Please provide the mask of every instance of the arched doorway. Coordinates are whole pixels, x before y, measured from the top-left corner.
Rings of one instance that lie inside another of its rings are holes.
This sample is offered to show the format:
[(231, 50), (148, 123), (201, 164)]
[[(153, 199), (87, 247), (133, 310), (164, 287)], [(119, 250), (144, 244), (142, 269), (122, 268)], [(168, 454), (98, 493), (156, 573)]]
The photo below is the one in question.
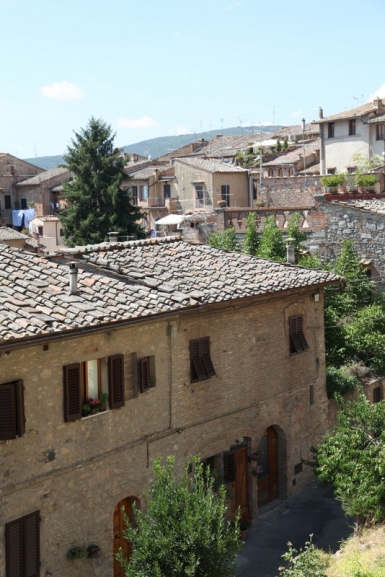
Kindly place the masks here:
[(258, 507), (261, 507), (278, 498), (278, 451), (277, 436), (273, 427), (269, 427), (263, 434), (258, 445), (258, 459), (257, 463), (258, 479)]
[(126, 539), (125, 539), (123, 534), (125, 529), (124, 516), (123, 517), (122, 507), (124, 507), (125, 513), (131, 523), (134, 523), (134, 510), (132, 506), (134, 502), (137, 508), (140, 508), (140, 501), (134, 497), (127, 497), (119, 502), (114, 511), (114, 577), (125, 577), (124, 570), (116, 559), (116, 555), (122, 547), (123, 555), (127, 560), (130, 557), (132, 549), (131, 548), (131, 543)]

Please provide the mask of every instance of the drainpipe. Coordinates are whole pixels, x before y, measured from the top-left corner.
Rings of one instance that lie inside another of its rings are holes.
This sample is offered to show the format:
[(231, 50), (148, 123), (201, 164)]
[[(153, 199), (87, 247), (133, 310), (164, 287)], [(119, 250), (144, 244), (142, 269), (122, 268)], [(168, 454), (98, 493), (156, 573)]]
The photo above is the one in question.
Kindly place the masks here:
[[(320, 142), (320, 175), (325, 175), (325, 163), (324, 132), (324, 124), (319, 124)], [(322, 120), (323, 118), (323, 110), (320, 106), (319, 111), (319, 119)]]

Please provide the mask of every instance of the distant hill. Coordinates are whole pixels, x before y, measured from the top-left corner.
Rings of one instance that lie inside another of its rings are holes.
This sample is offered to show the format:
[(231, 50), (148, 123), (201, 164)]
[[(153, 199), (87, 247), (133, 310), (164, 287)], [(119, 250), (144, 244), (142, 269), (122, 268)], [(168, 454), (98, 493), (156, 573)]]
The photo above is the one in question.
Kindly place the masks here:
[[(130, 153), (134, 152), (140, 155), (149, 156), (154, 159), (197, 140), (201, 138), (209, 140), (220, 134), (231, 136), (250, 133), (250, 143), (258, 139), (261, 128), (253, 125), (248, 127), (236, 127), (221, 129), (216, 129), (206, 132), (180, 135), (176, 136), (167, 136), (150, 139), (122, 147), (125, 152)], [(24, 160), (46, 170), (52, 169), (64, 163), (63, 157), (59, 154), (54, 156), (50, 156), (27, 158)], [(263, 132), (275, 132), (283, 127), (281, 126), (262, 126)]]

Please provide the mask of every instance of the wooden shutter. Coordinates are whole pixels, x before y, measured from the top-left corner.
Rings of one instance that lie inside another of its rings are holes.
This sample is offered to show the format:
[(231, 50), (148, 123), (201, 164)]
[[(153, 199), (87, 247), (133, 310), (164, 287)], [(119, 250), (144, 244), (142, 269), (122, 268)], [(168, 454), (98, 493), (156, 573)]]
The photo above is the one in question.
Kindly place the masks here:
[(64, 376), (64, 417), (66, 422), (74, 421), (81, 418), (81, 380), (80, 365), (79, 363), (63, 366)]
[(210, 355), (210, 339), (208, 337), (200, 339), (201, 357), (202, 362), (208, 378), (210, 378), (216, 374)]
[(16, 394), (16, 410), (17, 428), (17, 432), (18, 436), (22, 436), (25, 432), (25, 419), (24, 396), (24, 387), (23, 382), (24, 381), (20, 380), (15, 382)]
[(6, 524), (5, 528), (6, 546), (6, 577), (39, 577), (40, 567), (40, 537), (39, 533), (40, 515), (40, 511), (36, 511), (30, 514)]
[(148, 390), (150, 386), (150, 375), (149, 358), (145, 357), (140, 360), (140, 388), (142, 393)]
[(303, 322), (302, 316), (298, 316), (297, 319), (297, 335), (303, 350), (304, 351), (309, 349), (306, 339), (303, 332)]
[(301, 344), (297, 331), (297, 320), (299, 317), (294, 316), (289, 318), (289, 324), (290, 346), (290, 352), (293, 353), (299, 353), (303, 351)]
[(204, 380), (207, 378), (205, 369), (201, 359), (200, 352), (200, 339), (195, 339), (190, 341), (190, 350), (191, 372), (191, 382), (195, 381)]
[(8, 383), (6, 384), (0, 385), (0, 440), (16, 439), (17, 430), (16, 407), (16, 388), (14, 383)]
[(23, 573), (23, 518), (20, 518), (5, 525), (6, 551), (6, 577), (22, 577)]
[(156, 383), (155, 361), (155, 355), (153, 355), (148, 357), (149, 363), (149, 388), (151, 388), (155, 387)]
[(235, 451), (231, 451), (223, 453), (224, 476), (224, 480), (228, 482), (232, 482), (236, 480), (236, 468)]
[(24, 577), (39, 577), (40, 563), (40, 542), (39, 535), (40, 511), (36, 511), (28, 515), (23, 518), (23, 534), (24, 556)]
[(124, 354), (117, 354), (109, 357), (108, 361), (109, 373), (109, 392), (110, 408), (115, 409), (123, 407), (125, 405), (124, 384)]

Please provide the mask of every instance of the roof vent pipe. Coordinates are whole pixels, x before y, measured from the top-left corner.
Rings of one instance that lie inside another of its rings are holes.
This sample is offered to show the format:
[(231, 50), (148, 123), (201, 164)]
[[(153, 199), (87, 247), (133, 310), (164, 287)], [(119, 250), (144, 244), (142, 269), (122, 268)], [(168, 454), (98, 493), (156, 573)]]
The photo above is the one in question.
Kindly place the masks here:
[(319, 119), (323, 119), (323, 110), (320, 106), (319, 109)]
[(109, 240), (110, 243), (114, 242), (118, 242), (119, 232), (108, 232)]
[(78, 268), (76, 262), (70, 262), (69, 264), (68, 262), (69, 270), (69, 294), (73, 295), (77, 293)]
[(295, 264), (295, 248), (294, 244), (295, 240), (296, 239), (288, 237), (286, 241), (287, 245), (287, 263), (290, 264)]

